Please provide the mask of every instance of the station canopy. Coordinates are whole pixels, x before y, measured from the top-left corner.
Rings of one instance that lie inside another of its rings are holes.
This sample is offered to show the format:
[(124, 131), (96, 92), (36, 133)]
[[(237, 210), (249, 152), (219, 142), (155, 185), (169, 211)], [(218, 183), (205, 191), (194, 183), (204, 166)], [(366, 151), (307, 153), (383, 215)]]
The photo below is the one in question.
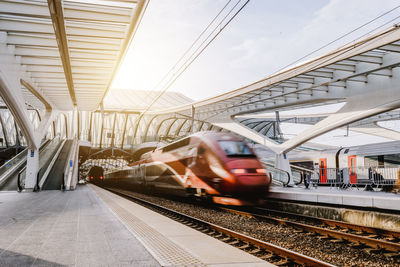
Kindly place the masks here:
[[(75, 105), (80, 110), (93, 110), (98, 107), (108, 90), (126, 51), (135, 34), (148, 1), (144, 0), (130, 1), (109, 0), (105, 1), (95, 0), (80, 1), (72, 0), (1, 0), (0, 5), (0, 31), (2, 41), (13, 51), (32, 86), (43, 94), (57, 110), (72, 110)], [(33, 103), (37, 102), (25, 87), (21, 85), (27, 103)]]

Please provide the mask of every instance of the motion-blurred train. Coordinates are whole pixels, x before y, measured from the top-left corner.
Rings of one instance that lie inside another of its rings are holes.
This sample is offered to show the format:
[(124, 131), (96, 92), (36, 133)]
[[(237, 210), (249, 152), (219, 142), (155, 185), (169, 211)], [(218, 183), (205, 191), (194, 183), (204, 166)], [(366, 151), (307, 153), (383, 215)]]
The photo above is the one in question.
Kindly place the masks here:
[(349, 168), (350, 172), (350, 179), (357, 179), (357, 170), (366, 169), (370, 167), (389, 168), (396, 168), (400, 167), (400, 141), (393, 141), (389, 142), (349, 147), (344, 147), (319, 151), (312, 151), (290, 152), (288, 156), (290, 163), (307, 169), (316, 170), (320, 171), (320, 177), (322, 184), (326, 179), (326, 171), (322, 170), (334, 168), (339, 169)]
[(267, 194), (271, 180), (266, 171), (251, 148), (240, 138), (229, 133), (201, 132), (143, 154), (139, 160), (121, 169), (104, 173), (104, 177), (95, 178), (94, 182), (109, 187), (127, 188), (131, 187), (149, 189), (153, 191), (177, 195), (194, 196), (210, 200), (216, 203), (228, 205), (247, 205), (256, 204)]

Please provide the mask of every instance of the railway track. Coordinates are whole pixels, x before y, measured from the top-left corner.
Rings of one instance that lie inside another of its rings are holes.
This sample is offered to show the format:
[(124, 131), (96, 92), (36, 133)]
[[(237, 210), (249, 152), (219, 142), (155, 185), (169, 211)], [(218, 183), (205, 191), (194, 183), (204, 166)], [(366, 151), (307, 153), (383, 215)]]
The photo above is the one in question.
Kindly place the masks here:
[[(298, 232), (307, 232), (320, 237), (320, 238), (329, 240), (335, 243), (347, 243), (356, 248), (361, 248), (370, 253), (384, 253), (386, 257), (396, 258), (400, 259), (400, 233), (398, 232), (376, 228), (363, 226), (332, 220), (318, 218), (273, 210), (261, 208), (255, 208), (254, 211), (246, 211), (229, 208), (220, 208), (229, 212), (270, 222), (295, 228)], [(288, 217), (293, 218), (298, 221), (299, 219), (319, 224), (324, 227), (296, 222), (285, 218), (270, 217), (271, 214), (277, 215), (281, 217)], [(260, 215), (260, 211), (265, 213)], [(268, 216), (264, 214), (267, 212)]]
[(302, 265), (309, 266), (335, 266), (330, 264), (308, 256), (286, 249), (264, 241), (257, 239), (251, 237), (205, 221), (164, 207), (136, 197), (128, 192), (114, 189), (106, 188), (109, 191), (129, 199), (154, 210), (166, 216), (204, 233), (245, 251), (255, 256), (277, 265), (292, 266)]

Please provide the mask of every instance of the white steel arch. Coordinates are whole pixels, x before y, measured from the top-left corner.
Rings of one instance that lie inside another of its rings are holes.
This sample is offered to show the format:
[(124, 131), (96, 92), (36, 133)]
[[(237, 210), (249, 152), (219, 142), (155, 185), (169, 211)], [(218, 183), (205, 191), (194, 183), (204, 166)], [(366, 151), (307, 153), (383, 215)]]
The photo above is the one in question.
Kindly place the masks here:
[[(276, 167), (289, 171), (290, 169), (285, 153), (311, 139), (336, 128), (344, 126), (356, 121), (395, 109), (400, 107), (400, 24), (394, 26), (339, 48), (327, 54), (294, 67), (289, 68), (252, 84), (209, 99), (174, 108), (148, 112), (148, 114), (160, 114), (172, 116), (179, 114), (190, 117), (194, 106), (196, 119), (208, 122), (220, 127), (242, 135), (258, 143), (266, 145), (277, 154)], [(291, 107), (321, 106), (330, 103), (338, 103), (345, 102), (344, 106), (335, 113), (331, 114), (301, 134), (281, 144), (277, 144), (259, 133), (236, 122), (234, 118), (240, 115), (245, 115)]]

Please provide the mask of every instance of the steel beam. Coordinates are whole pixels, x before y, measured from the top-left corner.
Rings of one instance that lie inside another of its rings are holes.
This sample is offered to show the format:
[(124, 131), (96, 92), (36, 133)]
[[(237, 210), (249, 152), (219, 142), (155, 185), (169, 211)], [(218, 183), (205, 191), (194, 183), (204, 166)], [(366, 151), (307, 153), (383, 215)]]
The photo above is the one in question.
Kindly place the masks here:
[(53, 26), (57, 41), (60, 55), (61, 58), (69, 93), (71, 98), (71, 100), (74, 106), (77, 106), (77, 102), (75, 94), (74, 84), (72, 75), (71, 64), (69, 53), (68, 42), (66, 36), (66, 31), (64, 21), (63, 9), (61, 0), (48, 0), (48, 4), (53, 25)]

